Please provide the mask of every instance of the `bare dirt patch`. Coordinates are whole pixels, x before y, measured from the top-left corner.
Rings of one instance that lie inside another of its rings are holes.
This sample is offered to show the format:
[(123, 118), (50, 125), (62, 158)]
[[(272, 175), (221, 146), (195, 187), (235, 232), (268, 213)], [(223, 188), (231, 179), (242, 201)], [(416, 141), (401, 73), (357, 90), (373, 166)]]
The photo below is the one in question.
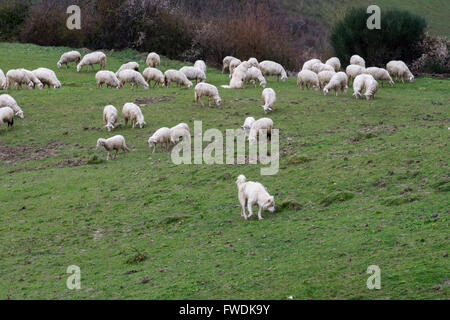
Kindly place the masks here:
[(0, 165), (6, 165), (19, 162), (32, 161), (43, 159), (57, 154), (62, 145), (54, 142), (51, 142), (43, 146), (25, 145), (14, 145), (0, 144)]
[(48, 168), (54, 167), (58, 168), (73, 167), (82, 166), (87, 164), (87, 161), (79, 159), (80, 160), (74, 160), (68, 159), (59, 162), (36, 167), (27, 167), (14, 169), (9, 171), (8, 173), (13, 173), (23, 171), (31, 171), (42, 170)]
[(170, 96), (161, 96), (157, 97), (143, 97), (135, 99), (135, 103), (139, 105), (148, 105), (162, 102), (174, 100), (174, 97)]

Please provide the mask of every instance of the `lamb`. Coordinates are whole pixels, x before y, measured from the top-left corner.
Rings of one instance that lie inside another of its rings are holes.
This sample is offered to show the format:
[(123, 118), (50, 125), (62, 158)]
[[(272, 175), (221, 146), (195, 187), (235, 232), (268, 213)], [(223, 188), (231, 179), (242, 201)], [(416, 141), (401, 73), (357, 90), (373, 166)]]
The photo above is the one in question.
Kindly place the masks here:
[(184, 73), (180, 71), (172, 69), (169, 69), (164, 73), (165, 79), (164, 83), (167, 88), (170, 86), (171, 82), (173, 82), (177, 83), (177, 87), (181, 85), (190, 88), (193, 86), (192, 82), (188, 79)]
[(77, 51), (68, 51), (70, 52), (63, 53), (57, 63), (57, 67), (60, 68), (61, 68), (62, 65), (66, 65), (66, 70), (68, 67), (69, 62), (75, 62), (75, 64), (78, 64), (80, 62), (81, 58), (81, 54)]
[(390, 75), (396, 78), (396, 80), (401, 79), (402, 83), (404, 83), (404, 78), (407, 78), (410, 82), (414, 82), (414, 76), (410, 71), (406, 64), (402, 61), (398, 60), (398, 61), (394, 60), (389, 62), (386, 66), (386, 68)]
[(340, 61), (337, 57), (333, 57), (329, 59), (324, 63), (331, 66), (334, 68), (335, 72), (337, 72), (341, 69), (341, 65)]
[(137, 123), (139, 125), (141, 129), (147, 123), (144, 121), (144, 117), (140, 108), (136, 104), (132, 103), (125, 103), (122, 110), (122, 114), (125, 122), (125, 126), (127, 126), (129, 120), (131, 121), (132, 127), (134, 129)]
[(171, 131), (170, 129), (166, 127), (162, 127), (156, 131), (155, 132), (148, 140), (149, 148), (153, 148), (153, 150), (152, 155), (155, 151), (157, 143), (164, 145), (167, 151), (170, 144), (170, 135)]
[(245, 78), (246, 82), (253, 82), (255, 89), (256, 87), (256, 81), (259, 81), (260, 86), (264, 88), (265, 88), (266, 84), (266, 80), (262, 74), (261, 70), (259, 68), (255, 67), (250, 67), (246, 73), (246, 77)]
[(194, 67), (195, 67), (201, 70), (206, 74), (207, 70), (207, 67), (204, 61), (202, 60), (197, 60), (196, 62), (195, 60)]
[(102, 70), (97, 72), (95, 77), (96, 79), (97, 87), (102, 87), (103, 84), (106, 84), (107, 87), (111, 87), (116, 88), (118, 89), (123, 87), (123, 84), (122, 84), (114, 73), (110, 71), (106, 71)]
[(115, 128), (114, 127), (114, 126), (117, 121), (118, 116), (118, 112), (116, 108), (112, 105), (108, 105), (104, 107), (103, 114), (103, 119), (106, 124), (105, 127), (106, 127), (108, 131), (110, 131)]
[(242, 128), (244, 130), (244, 134), (247, 136), (249, 133), (252, 125), (255, 121), (256, 120), (252, 117), (247, 117), (245, 120), (243, 125)]
[(9, 107), (15, 112), (15, 116), (16, 115), (23, 119), (24, 117), (23, 111), (22, 110), (19, 106), (14, 98), (8, 94), (4, 94), (0, 95), (0, 107)]
[(259, 63), (257, 59), (253, 57), (252, 57), (247, 60), (247, 61), (250, 66), (250, 67), (254, 67), (259, 69)]
[(138, 72), (134, 70), (129, 69), (125, 69), (125, 70), (120, 71), (117, 76), (121, 83), (123, 84), (127, 83), (131, 83), (131, 88), (134, 88), (135, 83), (137, 86), (140, 85), (144, 88), (148, 90), (149, 86), (142, 75)]
[(105, 160), (109, 160), (112, 151), (115, 150), (116, 152), (112, 159), (116, 158), (119, 151), (122, 150), (125, 152), (129, 152), (130, 150), (126, 144), (125, 139), (122, 135), (117, 135), (107, 139), (101, 138), (100, 137), (97, 141), (97, 149), (103, 146), (108, 153), (107, 154), (107, 159)]
[(3, 107), (1, 108), (0, 109), (0, 126), (5, 123), (7, 123), (6, 132), (8, 129), (8, 128), (13, 126), (14, 122), (14, 112), (12, 108), (8, 107)]
[(97, 51), (98, 52), (93, 52), (85, 55), (79, 63), (78, 62), (77, 68), (77, 72), (80, 72), (82, 67), (86, 65), (88, 66), (88, 70), (89, 72), (91, 65), (94, 71), (95, 71), (94, 66), (95, 64), (99, 64), (103, 70), (104, 69), (106, 68), (106, 56), (103, 52)]
[(324, 64), (320, 62), (321, 63), (316, 63), (312, 65), (311, 70), (317, 74), (322, 71), (335, 71), (334, 67), (326, 64)]
[(150, 52), (147, 57), (146, 59), (146, 63), (148, 67), (152, 67), (154, 68), (160, 65), (160, 57), (157, 53), (153, 52)]
[(305, 85), (308, 90), (311, 87), (315, 88), (319, 88), (319, 80), (317, 75), (315, 72), (308, 70), (303, 70), (298, 73), (297, 80), (297, 87), (302, 89), (303, 90), (304, 90)]
[(321, 63), (322, 62), (318, 59), (311, 59), (307, 61), (303, 64), (302, 70), (308, 70), (312, 71), (312, 66), (317, 63)]
[(375, 67), (370, 67), (365, 69), (365, 73), (369, 74), (373, 76), (375, 80), (380, 80), (381, 84), (382, 88), (383, 86), (383, 81), (387, 81), (390, 87), (391, 86), (392, 87), (394, 83), (391, 77), (386, 69)]
[(217, 107), (221, 105), (221, 98), (220, 98), (218, 90), (216, 86), (206, 83), (202, 82), (202, 83), (197, 84), (194, 90), (194, 96), (195, 102), (196, 104), (200, 100), (202, 107), (204, 106), (202, 100), (201, 102), (201, 97), (205, 96), (208, 97), (208, 106), (210, 107), (211, 105), (210, 100), (213, 99)]
[(128, 69), (132, 70), (139, 71), (139, 64), (136, 62), (129, 62), (124, 64), (117, 70), (116, 75), (122, 71), (122, 70), (126, 70)]
[(15, 83), (16, 89), (20, 89), (22, 86), (22, 84), (26, 84), (30, 90), (34, 88), (34, 84), (28, 76), (23, 70), (15, 69), (12, 70), (9, 70), (6, 75), (6, 89), (10, 89)]
[(359, 65), (349, 64), (346, 69), (346, 73), (348, 77), (349, 81), (349, 83), (357, 76), (361, 74), (365, 73), (365, 67), (363, 67)]
[(333, 71), (322, 71), (318, 73), (319, 87), (321, 89), (325, 88), (324, 87), (331, 79), (331, 78), (337, 73)]
[(250, 145), (251, 144), (255, 144), (257, 141), (257, 137), (259, 133), (263, 134), (265, 133), (269, 137), (271, 136), (271, 132), (273, 128), (273, 121), (269, 118), (263, 118), (256, 120), (252, 125), (249, 132), (249, 137), (248, 137)]
[(197, 85), (198, 82), (202, 82), (206, 81), (206, 76), (204, 72), (200, 69), (196, 67), (187, 66), (183, 66), (179, 71), (185, 74), (186, 77), (190, 80), (195, 80)]
[(358, 55), (353, 55), (350, 59), (350, 64), (353, 65), (358, 65), (364, 68), (365, 68), (365, 60), (361, 57)]
[(43, 88), (43, 83), (37, 78), (33, 72), (22, 68), (21, 69), (17, 69), (25, 72), (28, 77), (33, 83), (34, 87), (38, 86), (38, 89), (42, 90)]
[(275, 62), (266, 60), (259, 63), (259, 66), (263, 75), (266, 76), (277, 76), (277, 80), (278, 82), (280, 78), (280, 76), (282, 81), (286, 81), (287, 77), (286, 71), (285, 70), (282, 65), (279, 64)]
[(262, 92), (262, 100), (264, 104), (262, 107), (264, 110), (264, 112), (265, 114), (269, 112), (269, 111), (273, 111), (273, 107), (276, 101), (276, 95), (275, 91), (271, 88), (265, 88)]
[(347, 92), (348, 86), (347, 87), (348, 80), (347, 75), (343, 72), (338, 72), (333, 75), (329, 82), (325, 87), (323, 90), (325, 96), (326, 95), (328, 94), (329, 90), (333, 89), (335, 92), (336, 97), (338, 94), (338, 89), (341, 89), (342, 92)]
[(231, 60), (229, 65), (230, 77), (231, 77), (233, 73), (235, 68), (239, 66), (242, 62), (242, 61), (236, 58), (232, 59), (234, 60)]
[(159, 82), (159, 84), (164, 85), (164, 82), (165, 78), (163, 73), (159, 70), (155, 68), (149, 67), (144, 70), (143, 75), (144, 79), (151, 85), (151, 80), (155, 81), (154, 88)]
[(32, 71), (35, 76), (44, 84), (44, 88), (46, 84), (49, 88), (52, 87), (56, 89), (61, 87), (61, 83), (58, 79), (54, 71), (51, 70), (47, 68), (39, 68), (37, 69)]
[(0, 69), (0, 89), (6, 89), (6, 77), (2, 69)]
[[(247, 182), (245, 175), (239, 175), (236, 182), (238, 189), (238, 198), (242, 208), (241, 212), (241, 216), (246, 220), (253, 215), (252, 207), (256, 204), (258, 205), (258, 219), (262, 221), (261, 210), (265, 209), (272, 213), (275, 212), (275, 204), (274, 197), (269, 194), (262, 184), (258, 182), (249, 181)], [(246, 210), (246, 205), (249, 213), (250, 214), (246, 215)]]
[(226, 56), (223, 60), (222, 74), (223, 72), (224, 74), (225, 69), (229, 68), (230, 63), (233, 59), (237, 59), (235, 57), (231, 56)]
[(373, 99), (374, 98), (374, 94), (377, 92), (378, 88), (378, 84), (376, 80), (369, 74), (361, 74), (356, 77), (353, 83), (354, 95), (357, 100), (361, 97), (361, 93), (363, 89), (365, 90), (365, 94), (364, 94), (367, 100)]

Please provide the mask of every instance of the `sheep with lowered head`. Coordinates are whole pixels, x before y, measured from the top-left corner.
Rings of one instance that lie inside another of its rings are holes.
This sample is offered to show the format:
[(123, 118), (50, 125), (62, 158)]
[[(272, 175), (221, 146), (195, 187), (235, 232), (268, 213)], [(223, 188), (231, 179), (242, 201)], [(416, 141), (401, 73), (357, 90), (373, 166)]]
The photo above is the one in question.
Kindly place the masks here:
[(95, 64), (99, 64), (101, 66), (101, 70), (106, 68), (106, 56), (103, 52), (97, 51), (98, 52), (93, 52), (85, 55), (78, 64), (77, 67), (77, 72), (80, 72), (83, 66), (88, 66), (88, 71), (90, 71), (91, 65), (94, 71), (95, 71), (94, 66)]
[(323, 88), (324, 95), (328, 94), (329, 90), (333, 89), (335, 92), (336, 97), (338, 95), (338, 91), (340, 88), (343, 93), (347, 92), (348, 87), (347, 85), (348, 79), (347, 75), (343, 72), (338, 72), (333, 75), (330, 80), (328, 84)]
[(140, 108), (140, 107), (133, 103), (125, 103), (122, 110), (122, 114), (124, 119), (125, 125), (126, 127), (128, 123), (128, 121), (131, 121), (132, 127), (134, 129), (137, 123), (139, 125), (142, 130), (143, 127), (146, 123), (142, 112)]
[(115, 128), (114, 127), (114, 126), (117, 121), (118, 117), (118, 112), (116, 108), (112, 105), (108, 105), (104, 107), (103, 114), (103, 119), (106, 124), (105, 127), (106, 127), (108, 131), (110, 131)]
[(96, 79), (97, 87), (101, 88), (104, 83), (108, 87), (118, 88), (117, 89), (124, 87), (123, 86), (122, 84), (114, 73), (110, 71), (108, 71), (102, 70), (97, 72), (95, 77)]
[(252, 125), (255, 121), (256, 120), (252, 117), (247, 117), (245, 120), (243, 125), (242, 128), (244, 130), (244, 134), (247, 136), (249, 133)]
[(117, 135), (107, 139), (101, 138), (100, 137), (97, 141), (97, 145), (96, 147), (97, 149), (103, 146), (108, 153), (107, 154), (107, 159), (105, 160), (109, 160), (112, 151), (115, 150), (116, 152), (112, 159), (116, 158), (119, 151), (123, 149), (124, 153), (129, 152), (130, 150), (126, 144), (125, 139), (122, 135)]
[(287, 75), (285, 70), (282, 65), (273, 61), (266, 60), (259, 63), (259, 66), (262, 73), (265, 77), (268, 76), (277, 76), (277, 81), (279, 81), (281, 76), (281, 78), (282, 82), (287, 80)]
[(161, 129), (156, 130), (154, 134), (148, 139), (149, 148), (153, 148), (153, 154), (155, 151), (157, 143), (158, 144), (160, 144), (164, 146), (166, 150), (168, 150), (170, 143), (170, 135), (171, 131), (170, 129), (166, 127), (159, 128)]
[(13, 97), (8, 94), (3, 94), (1, 95), (0, 96), (0, 107), (9, 107), (15, 112), (15, 116), (16, 115), (23, 119), (24, 118), (24, 114), (22, 110)]
[(262, 100), (264, 104), (262, 107), (264, 109), (264, 113), (268, 113), (269, 111), (273, 111), (273, 108), (276, 101), (276, 95), (275, 91), (271, 88), (265, 88), (262, 92)]
[(142, 75), (138, 72), (134, 70), (128, 69), (127, 69), (120, 71), (117, 75), (117, 77), (123, 85), (126, 83), (131, 83), (131, 87), (133, 90), (135, 83), (137, 87), (138, 86), (140, 85), (144, 88), (148, 90), (149, 86)]
[(61, 68), (62, 65), (66, 65), (66, 69), (68, 68), (68, 64), (71, 62), (75, 62), (75, 65), (79, 63), (81, 59), (81, 54), (77, 51), (68, 51), (70, 52), (63, 53), (57, 63), (57, 67), (60, 68)]
[(303, 91), (305, 86), (308, 89), (312, 87), (316, 89), (316, 91), (319, 87), (319, 80), (317, 75), (315, 72), (305, 69), (306, 70), (302, 70), (298, 73), (297, 80), (297, 87), (302, 89)]
[(171, 82), (173, 82), (177, 83), (177, 86), (187, 86), (185, 87), (190, 88), (193, 86), (192, 82), (188, 79), (184, 73), (180, 71), (172, 69), (168, 69), (164, 74), (165, 76), (165, 86), (168, 88), (170, 86)]
[(26, 74), (33, 83), (34, 87), (36, 87), (41, 90), (43, 89), (43, 83), (37, 78), (33, 72), (22, 68), (21, 69), (17, 69), (26, 73)]
[(321, 89), (325, 88), (324, 87), (331, 79), (331, 78), (337, 73), (333, 71), (322, 71), (318, 73), (319, 87)]
[(197, 83), (206, 81), (206, 76), (205, 74), (200, 68), (188, 66), (183, 66), (179, 71), (185, 74), (186, 77), (190, 80), (195, 80), (197, 85)]
[(152, 67), (154, 68), (160, 65), (160, 57), (157, 53), (153, 52), (150, 52), (147, 57), (146, 59), (146, 63), (148, 67)]
[(35, 76), (42, 82), (43, 86), (47, 85), (49, 88), (52, 87), (56, 89), (61, 87), (61, 83), (58, 79), (54, 71), (51, 70), (47, 68), (39, 68), (37, 69), (32, 71)]
[(383, 82), (386, 81), (388, 82), (389, 86), (391, 86), (392, 87), (394, 83), (391, 77), (386, 69), (375, 67), (370, 67), (365, 69), (365, 73), (369, 74), (373, 76), (375, 80), (379, 80), (381, 83), (382, 88), (383, 86)]
[(268, 118), (263, 118), (256, 120), (251, 126), (248, 137), (250, 145), (251, 144), (255, 144), (257, 141), (258, 134), (267, 134), (268, 137), (271, 137), (271, 132), (273, 128), (273, 123), (272, 119)]
[(33, 89), (34, 88), (34, 84), (28, 76), (27, 73), (22, 70), (18, 69), (9, 70), (6, 75), (6, 89), (10, 89), (14, 84), (17, 90), (21, 88), (24, 83), (29, 89)]
[(151, 81), (155, 81), (155, 83), (153, 87), (155, 87), (158, 83), (164, 86), (164, 83), (165, 79), (164, 75), (161, 71), (157, 69), (152, 67), (149, 67), (144, 70), (143, 75), (144, 79), (148, 82), (149, 85), (151, 85)]
[(8, 128), (13, 126), (14, 122), (14, 111), (9, 107), (1, 107), (0, 110), (0, 126), (5, 123), (7, 124), (6, 130), (7, 132)]
[(261, 87), (265, 88), (266, 84), (266, 80), (259, 68), (255, 67), (252, 67), (247, 70), (245, 80), (247, 83), (252, 82), (253, 82), (255, 89), (256, 87), (256, 81), (258, 81)]
[(409, 80), (410, 82), (414, 82), (414, 76), (404, 62), (400, 60), (397, 61), (395, 60), (389, 62), (386, 66), (386, 68), (390, 75), (394, 77), (398, 80), (400, 78), (403, 84), (405, 78)]
[(217, 87), (213, 85), (206, 83), (202, 82), (198, 84), (197, 84), (194, 90), (194, 99), (196, 104), (198, 104), (199, 99), (202, 106), (204, 106), (202, 101), (201, 98), (205, 96), (208, 97), (208, 104), (209, 108), (211, 105), (211, 101), (210, 103), (211, 98), (213, 99), (217, 107), (221, 105), (221, 100)]
[(357, 100), (358, 99), (362, 96), (362, 91), (365, 90), (364, 94), (367, 100), (373, 99), (376, 92), (377, 92), (378, 88), (378, 84), (376, 80), (369, 74), (359, 74), (355, 79), (353, 83), (353, 88), (354, 92), (353, 94)]

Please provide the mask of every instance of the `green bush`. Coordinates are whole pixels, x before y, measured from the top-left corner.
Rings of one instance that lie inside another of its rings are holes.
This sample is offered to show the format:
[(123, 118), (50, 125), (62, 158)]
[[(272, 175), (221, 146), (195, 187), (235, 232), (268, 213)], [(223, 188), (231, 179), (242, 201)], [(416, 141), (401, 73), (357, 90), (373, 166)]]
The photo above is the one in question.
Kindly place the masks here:
[(7, 1), (0, 4), (0, 41), (7, 41), (15, 40), (18, 35), (20, 27), (24, 21), (27, 15), (30, 5), (30, 1), (19, 1)]
[(342, 21), (337, 22), (332, 29), (330, 40), (336, 55), (344, 62), (349, 62), (350, 58), (353, 54), (357, 54), (363, 57), (366, 61), (366, 66), (381, 66), (392, 60), (402, 60), (408, 63), (413, 61), (419, 57), (422, 53), (418, 45), (424, 36), (427, 24), (425, 20), (421, 17), (404, 10), (395, 9), (385, 10), (381, 10), (381, 29), (375, 29), (371, 30), (367, 28), (367, 19), (371, 16), (366, 12), (366, 8), (354, 8), (347, 12)]

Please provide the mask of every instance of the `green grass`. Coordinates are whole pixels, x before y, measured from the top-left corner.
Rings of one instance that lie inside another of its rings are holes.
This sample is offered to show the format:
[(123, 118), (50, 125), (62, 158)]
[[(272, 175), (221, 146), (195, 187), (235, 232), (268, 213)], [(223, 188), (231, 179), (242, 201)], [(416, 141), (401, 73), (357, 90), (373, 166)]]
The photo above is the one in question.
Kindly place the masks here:
[[(449, 299), (449, 259), (445, 255), (449, 250), (449, 114), (450, 88), (448, 80), (418, 77), (415, 82), (380, 89), (373, 101), (352, 99), (352, 89), (345, 95), (324, 97), (320, 92), (298, 90), (295, 77), (284, 83), (267, 80), (279, 97), (271, 116), (280, 132), (280, 172), (274, 176), (259, 176), (260, 165), (174, 165), (167, 153), (159, 151), (152, 155), (146, 140), (157, 128), (186, 122), (193, 128), (193, 120), (203, 120), (203, 129), (216, 128), (222, 130), (240, 127), (246, 116), (263, 117), (260, 99), (261, 89), (219, 90), (223, 101), (221, 108), (203, 108), (193, 103), (193, 91), (182, 88), (130, 89), (96, 89), (93, 72), (56, 69), (56, 61), (67, 48), (38, 47), (34, 45), (0, 43), (0, 65), (1, 69), (49, 67), (55, 70), (63, 85), (60, 90), (10, 90), (25, 112), (25, 119), (18, 119), (13, 129), (6, 132), (4, 126), (0, 127), (0, 223), (0, 298), (23, 299), (285, 299), (289, 296), (300, 299)], [(243, 220), (240, 216), (235, 179), (241, 173), (264, 184), (274, 197), (278, 208), (275, 214), (263, 213), (264, 220)], [(124, 102), (154, 100), (142, 108), (147, 124), (143, 129), (119, 128), (111, 133), (105, 132), (101, 109), (107, 104), (114, 104), (120, 111)], [(123, 134), (133, 151), (108, 162), (104, 150), (95, 150), (96, 139)], [(133, 59), (144, 65), (144, 55), (129, 51), (108, 53), (108, 70), (116, 70), (123, 63)], [(372, 264), (381, 267), (381, 290), (367, 290), (365, 269)], [(78, 265), (81, 269), (81, 290), (70, 291), (66, 287), (68, 265)], [(210, 68), (207, 73), (208, 81), (218, 86), (229, 80), (217, 70)], [(179, 68), (183, 63), (163, 59), (161, 69)]]

